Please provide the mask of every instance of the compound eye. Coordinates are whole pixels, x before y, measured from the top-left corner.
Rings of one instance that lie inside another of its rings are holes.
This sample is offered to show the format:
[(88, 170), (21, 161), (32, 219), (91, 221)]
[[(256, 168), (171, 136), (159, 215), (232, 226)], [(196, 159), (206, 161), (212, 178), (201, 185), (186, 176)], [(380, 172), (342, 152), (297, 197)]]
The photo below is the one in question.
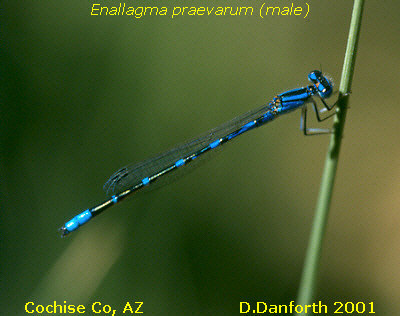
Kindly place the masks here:
[(322, 72), (318, 70), (313, 70), (315, 71), (310, 72), (308, 76), (309, 81), (313, 82), (314, 84), (318, 81), (320, 81), (322, 76)]
[(313, 70), (315, 71), (310, 72), (308, 76), (309, 81), (311, 81), (316, 89), (316, 90), (322, 98), (328, 98), (332, 93), (332, 85), (328, 79), (324, 76), (323, 76), (322, 72), (318, 70)]
[(318, 90), (318, 92), (322, 98), (328, 98), (332, 93), (332, 87), (328, 80), (323, 80), (323, 81), (316, 84), (316, 86)]

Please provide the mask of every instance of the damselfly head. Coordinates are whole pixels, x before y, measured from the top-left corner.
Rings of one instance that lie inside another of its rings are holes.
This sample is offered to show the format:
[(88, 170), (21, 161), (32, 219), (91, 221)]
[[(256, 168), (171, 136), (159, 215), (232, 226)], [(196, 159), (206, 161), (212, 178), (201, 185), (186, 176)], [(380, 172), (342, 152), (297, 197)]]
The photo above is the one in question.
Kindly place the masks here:
[(322, 98), (328, 98), (332, 94), (333, 86), (333, 85), (330, 79), (322, 74), (322, 72), (318, 70), (314, 70), (308, 74), (308, 78), (310, 82), (312, 82), (317, 91)]

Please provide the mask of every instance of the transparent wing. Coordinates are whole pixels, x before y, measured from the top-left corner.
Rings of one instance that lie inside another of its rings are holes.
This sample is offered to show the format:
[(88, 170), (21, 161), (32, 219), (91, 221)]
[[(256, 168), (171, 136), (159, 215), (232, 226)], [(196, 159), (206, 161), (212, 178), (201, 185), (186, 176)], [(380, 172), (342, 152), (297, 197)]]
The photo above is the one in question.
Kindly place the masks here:
[[(197, 152), (208, 145), (212, 142), (233, 132), (240, 128), (247, 123), (261, 116), (269, 110), (268, 104), (260, 107), (237, 117), (213, 129), (202, 136), (178, 146), (170, 150), (160, 154), (154, 157), (139, 163), (129, 165), (120, 169), (112, 175), (104, 185), (103, 187), (107, 194), (116, 194), (121, 192), (128, 188), (136, 185), (141, 182), (143, 178), (156, 174), (174, 164), (178, 160)], [(169, 173), (162, 177), (169, 177)], [(188, 164), (187, 167), (193, 164)]]

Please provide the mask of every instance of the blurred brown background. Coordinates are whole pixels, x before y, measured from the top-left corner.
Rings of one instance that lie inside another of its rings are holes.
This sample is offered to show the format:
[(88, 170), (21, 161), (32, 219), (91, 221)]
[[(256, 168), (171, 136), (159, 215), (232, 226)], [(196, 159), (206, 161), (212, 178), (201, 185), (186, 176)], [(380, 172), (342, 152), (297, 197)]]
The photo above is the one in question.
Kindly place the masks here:
[[(353, 1), (309, 0), (310, 10), (308, 17), (179, 17), (90, 17), (91, 1), (44, 1), (7, 1), (2, 3), (2, 51), (1, 154), (1, 304), (4, 314), (25, 314), (24, 305), (28, 300), (42, 305), (54, 302), (90, 305), (97, 300), (120, 311), (127, 301), (145, 301), (142, 310), (149, 315), (239, 315), (239, 302), (260, 300), (272, 304), (284, 304), (296, 298), (299, 281), (329, 137), (304, 137), (299, 130), (299, 111), (241, 137), (182, 179), (157, 190), (137, 195), (108, 211), (67, 239), (60, 239), (55, 230), (78, 212), (104, 200), (102, 185), (117, 168), (161, 152), (268, 101), (277, 93), (306, 84), (307, 72), (321, 67), (339, 83)], [(366, 3), (345, 133), (321, 266), (318, 299), (331, 306), (334, 301), (374, 302), (377, 315), (400, 314), (400, 188), (399, 61), (400, 1), (376, 1)], [(190, 6), (245, 5), (259, 7), (261, 2), (226, 1), (198, 2), (134, 1), (126, 5)], [(283, 5), (291, 2), (271, 1), (271, 5)]]

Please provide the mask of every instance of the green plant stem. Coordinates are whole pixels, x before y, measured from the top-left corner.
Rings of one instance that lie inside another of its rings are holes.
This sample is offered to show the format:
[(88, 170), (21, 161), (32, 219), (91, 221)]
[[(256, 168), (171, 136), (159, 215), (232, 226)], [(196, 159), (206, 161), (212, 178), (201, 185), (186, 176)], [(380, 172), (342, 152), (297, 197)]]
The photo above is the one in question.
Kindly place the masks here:
[(360, 29), (364, 0), (355, 0), (352, 15), (346, 51), (339, 90), (339, 100), (334, 121), (334, 132), (331, 136), (322, 177), (319, 194), (316, 206), (315, 217), (313, 223), (304, 265), (298, 294), (297, 303), (302, 306), (313, 303), (317, 282), (318, 269), (321, 253), (324, 234), (326, 229), (327, 221), (337, 167), (340, 148), (343, 133), (348, 101), (348, 94), (351, 90), (351, 84), (353, 76), (355, 60)]

